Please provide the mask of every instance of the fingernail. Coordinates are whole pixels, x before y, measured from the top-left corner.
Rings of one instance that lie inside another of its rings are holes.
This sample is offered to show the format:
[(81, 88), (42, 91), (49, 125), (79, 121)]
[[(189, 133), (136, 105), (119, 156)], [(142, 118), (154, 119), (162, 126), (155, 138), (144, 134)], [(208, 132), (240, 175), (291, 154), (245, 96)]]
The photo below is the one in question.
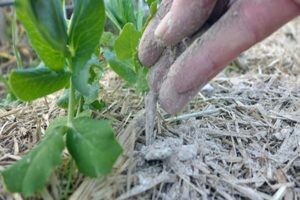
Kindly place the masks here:
[(155, 36), (160, 39), (164, 40), (165, 35), (168, 30), (170, 26), (171, 12), (168, 12), (157, 27), (154, 33)]
[(199, 90), (198, 88), (187, 91), (189, 92), (179, 94), (176, 90), (175, 85), (172, 80), (168, 79), (162, 84), (162, 86), (159, 93), (159, 102), (161, 106), (167, 113), (171, 114), (175, 114), (181, 111), (196, 94), (197, 94)]

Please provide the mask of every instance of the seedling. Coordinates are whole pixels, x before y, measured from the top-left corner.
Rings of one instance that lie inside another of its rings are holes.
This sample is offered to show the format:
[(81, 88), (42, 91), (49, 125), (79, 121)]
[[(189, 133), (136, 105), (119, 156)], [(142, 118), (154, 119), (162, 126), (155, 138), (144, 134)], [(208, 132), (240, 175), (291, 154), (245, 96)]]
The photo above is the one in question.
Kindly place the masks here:
[(68, 88), (68, 117), (53, 121), (47, 130), (41, 143), (20, 160), (1, 173), (7, 188), (10, 192), (22, 193), (25, 197), (30, 196), (39, 191), (46, 185), (49, 176), (54, 169), (62, 163), (61, 154), (65, 147), (74, 159), (79, 171), (86, 176), (97, 177), (110, 173), (114, 163), (122, 151), (114, 136), (114, 132), (109, 121), (92, 119), (87, 117), (80, 117), (75, 112), (77, 105), (75, 96), (76, 92), (85, 97), (91, 97), (95, 92), (95, 88), (90, 80), (90, 73), (93, 62), (93, 54), (98, 46), (105, 22), (105, 8), (102, 0), (75, 0), (73, 16), (69, 22), (65, 18), (62, 0), (15, 0), (15, 6), (18, 19), (23, 23), (31, 43), (42, 62), (37, 68), (19, 69), (12, 72), (9, 78), (9, 85), (15, 95), (23, 101), (31, 101), (45, 96), (64, 88)]
[[(108, 17), (112, 23), (120, 32), (118, 37), (112, 39), (112, 44), (110, 48), (104, 48), (104, 56), (109, 65), (111, 69), (127, 82), (128, 85), (136, 88), (137, 93), (143, 93), (148, 91), (147, 77), (148, 69), (143, 67), (138, 60), (137, 51), (138, 44), (144, 30), (150, 20), (156, 12), (158, 1), (156, 0), (148, 0), (147, 4), (149, 8), (150, 14), (147, 19), (146, 16), (148, 15), (144, 7), (144, 4), (142, 0), (138, 0), (135, 5), (133, 1), (119, 0), (113, 1), (105, 0), (106, 5), (107, 9), (106, 13)], [(112, 33), (105, 32), (106, 35), (112, 35)]]
[[(120, 36), (113, 42), (113, 49), (106, 49), (104, 55), (112, 70), (114, 71), (130, 85), (134, 85), (138, 93), (142, 93), (149, 90), (146, 77), (148, 72), (147, 68), (143, 67), (138, 60), (137, 53), (138, 55), (137, 48), (143, 32), (153, 16), (156, 12), (159, 1), (155, 0), (146, 0), (149, 8), (150, 14), (146, 20), (144, 20), (145, 13), (143, 8), (143, 4), (141, 0), (137, 1), (137, 13), (134, 8), (134, 2), (132, 1), (127, 2), (126, 0), (109, 1), (105, 1), (108, 8), (107, 12), (107, 16), (120, 31)], [(153, 140), (153, 132), (155, 123), (156, 107), (158, 96), (154, 91), (150, 91), (146, 97), (145, 108), (146, 106), (146, 144), (151, 144)]]

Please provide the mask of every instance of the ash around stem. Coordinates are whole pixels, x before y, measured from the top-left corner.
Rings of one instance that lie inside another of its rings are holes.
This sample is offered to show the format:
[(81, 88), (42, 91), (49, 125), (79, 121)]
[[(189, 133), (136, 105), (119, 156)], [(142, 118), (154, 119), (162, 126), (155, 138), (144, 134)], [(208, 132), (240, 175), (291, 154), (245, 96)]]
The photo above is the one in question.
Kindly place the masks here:
[(158, 93), (155, 92), (150, 90), (150, 91), (147, 95), (145, 100), (146, 114), (146, 124), (145, 128), (146, 136), (146, 145), (149, 145), (153, 143), (155, 137), (154, 132), (155, 122), (155, 118), (156, 114), (158, 97)]

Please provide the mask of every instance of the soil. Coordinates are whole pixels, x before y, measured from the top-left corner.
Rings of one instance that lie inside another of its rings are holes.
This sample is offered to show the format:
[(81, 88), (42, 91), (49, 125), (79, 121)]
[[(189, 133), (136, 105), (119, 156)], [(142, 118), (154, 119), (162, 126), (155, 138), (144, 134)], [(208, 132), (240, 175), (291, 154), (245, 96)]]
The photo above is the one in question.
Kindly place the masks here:
[[(154, 130), (155, 137), (151, 145), (146, 145), (144, 99), (138, 96), (112, 73), (108, 73), (103, 81), (104, 89), (101, 96), (109, 105), (104, 111), (92, 113), (95, 118), (108, 118), (112, 121), (119, 140), (124, 148), (124, 153), (115, 166), (114, 171), (110, 176), (94, 179), (82, 177), (72, 166), (68, 152), (63, 153), (65, 164), (54, 172), (49, 181), (48, 187), (33, 199), (151, 199), (259, 199), (300, 199), (300, 75), (300, 19), (295, 19), (266, 40), (242, 54), (236, 62), (230, 66), (201, 90), (197, 96), (182, 113), (176, 116), (168, 115), (158, 107)], [(40, 141), (50, 121), (59, 116), (65, 115), (65, 111), (57, 108), (55, 101), (60, 94), (55, 94), (46, 98), (28, 104), (8, 105), (0, 108), (0, 170), (5, 168), (20, 158)], [(8, 194), (0, 182), (0, 199), (25, 199), (17, 194)]]

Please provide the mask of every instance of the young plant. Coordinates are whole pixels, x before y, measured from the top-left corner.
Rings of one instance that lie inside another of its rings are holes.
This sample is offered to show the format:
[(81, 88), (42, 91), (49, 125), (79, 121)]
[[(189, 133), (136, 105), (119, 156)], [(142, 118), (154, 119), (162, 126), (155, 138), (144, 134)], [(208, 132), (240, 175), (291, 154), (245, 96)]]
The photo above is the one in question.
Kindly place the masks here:
[(135, 24), (137, 29), (141, 30), (143, 23), (144, 14), (143, 3), (144, 5), (143, 0), (130, 0), (132, 1), (124, 0), (115, 0), (113, 1), (109, 0), (105, 0), (105, 4), (107, 9), (106, 12), (107, 16), (109, 19), (120, 32), (124, 26), (128, 23), (130, 23)]
[(68, 117), (53, 121), (47, 130), (44, 138), (38, 146), (10, 167), (1, 172), (8, 190), (12, 192), (18, 192), (27, 197), (41, 190), (46, 184), (49, 176), (54, 169), (62, 163), (62, 151), (66, 147), (74, 160), (80, 172), (87, 176), (96, 177), (110, 173), (114, 163), (123, 150), (116, 140), (110, 122), (105, 120), (97, 120), (86, 117), (81, 117), (78, 112), (75, 116), (76, 104), (75, 94), (78, 93), (84, 97), (88, 97), (94, 94), (95, 89), (90, 81), (93, 62), (93, 54), (98, 46), (105, 22), (105, 9), (103, 0), (76, 0), (73, 15), (70, 22), (65, 19), (63, 10), (64, 2), (60, 0), (14, 0), (18, 19), (23, 23), (31, 43), (43, 63), (37, 67), (29, 69), (19, 69), (12, 72), (9, 78), (9, 85), (15, 95), (24, 101), (31, 101), (68, 87)]
[(143, 67), (139, 62), (137, 56), (137, 48), (140, 38), (142, 34), (141, 32), (137, 31), (132, 23), (127, 23), (124, 27), (122, 31), (115, 41), (112, 49), (104, 49), (104, 57), (108, 64), (111, 69), (123, 79), (126, 81), (129, 86), (135, 87), (137, 92), (140, 93), (147, 91), (148, 87), (147, 83), (146, 76), (148, 69)]
[(8, 81), (7, 76), (3, 75), (0, 74), (0, 82), (2, 82), (3, 86), (0, 85), (0, 95), (3, 95), (4, 97), (5, 98), (0, 98), (0, 107), (9, 105), (13, 102), (15, 102), (16, 98), (14, 94), (12, 93), (11, 88)]
[[(14, 13), (13, 17), (11, 20), (11, 34), (13, 51), (16, 58), (17, 67), (20, 68), (22, 68), (22, 62), (20, 54), (17, 48), (17, 21), (15, 13)], [(4, 90), (3, 94), (1, 95), (5, 95), (6, 97), (2, 99), (0, 99), (0, 107), (2, 103), (5, 105), (6, 105), (10, 104), (16, 101), (16, 97), (15, 96), (11, 91), (10, 84), (9, 86), (7, 75), (1, 75), (0, 73), (0, 82), (2, 82), (4, 86), (3, 90)], [(1, 90), (0, 92), (1, 93)]]
[[(138, 59), (137, 52), (137, 48), (144, 29), (154, 14), (155, 14), (158, 2), (157, 0), (148, 0), (147, 3), (150, 9), (150, 14), (147, 20), (144, 20), (146, 15), (145, 6), (142, 0), (133, 1), (120, 0), (116, 1), (105, 1), (108, 8), (107, 11), (107, 16), (120, 31), (119, 35), (113, 42), (112, 48), (104, 48), (104, 58), (108, 63), (111, 69), (115, 72), (122, 78), (126, 81), (129, 86), (134, 86), (139, 94), (148, 91), (147, 77), (148, 69), (143, 67), (140, 63)], [(133, 3), (136, 2), (136, 5)]]

